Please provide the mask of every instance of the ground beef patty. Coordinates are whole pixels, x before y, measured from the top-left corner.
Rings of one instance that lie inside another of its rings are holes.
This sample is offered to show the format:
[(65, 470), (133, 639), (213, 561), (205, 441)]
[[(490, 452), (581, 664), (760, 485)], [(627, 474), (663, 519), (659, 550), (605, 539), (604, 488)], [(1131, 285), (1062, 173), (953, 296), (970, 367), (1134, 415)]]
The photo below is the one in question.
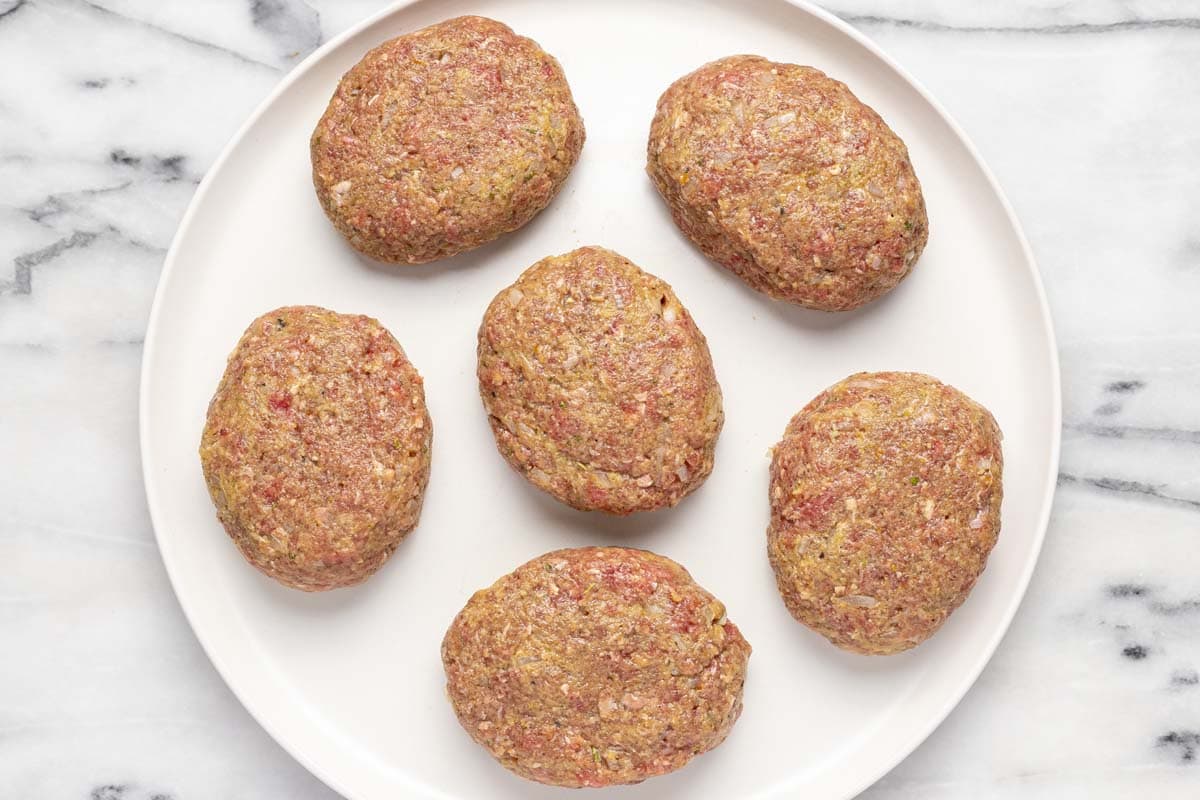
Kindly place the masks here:
[(458, 17), (393, 39), (373, 49), (344, 76), (311, 138), (313, 177), (318, 197), (328, 217), (357, 250), (380, 261), (417, 264), (449, 256), (477, 247), (525, 224), (551, 201), (579, 156), (585, 131), (560, 64), (533, 41), (517, 35), (505, 25), (483, 17)]
[(373, 319), (307, 306), (279, 308), (255, 320), (239, 341), (209, 407), (200, 452), (204, 475), (221, 523), (247, 560), (259, 570), (288, 586), (313, 592), (359, 583), (374, 573), (417, 522), (430, 469), (431, 428), (421, 379), (392, 335)]
[(874, 111), (858, 100), (845, 85), (810, 67), (773, 62), (745, 54), (715, 61), (676, 81), (660, 98), (649, 136), (647, 169), (680, 228), (706, 255), (743, 278), (752, 287), (771, 296), (820, 310), (837, 311), (855, 308), (886, 293), (907, 275), (926, 244), (928, 224), (923, 196), (904, 144)]
[(481, 395), (501, 454), (532, 483), (574, 508), (622, 514), (671, 506), (702, 483), (712, 470), (716, 441), (723, 422), (721, 394), (705, 339), (668, 284), (616, 253), (599, 247), (587, 247), (537, 262), (495, 297), (486, 312), (479, 332), (478, 371)]
[(636, 782), (676, 770), (723, 741), (741, 712), (743, 684), (751, 648), (732, 622), (727, 621), (723, 604), (695, 583), (687, 571), (670, 559), (642, 550), (612, 547), (588, 547), (555, 551), (532, 560), (486, 589), (476, 592), (448, 630), (442, 646), (448, 696), (463, 727), (501, 763), (520, 776), (543, 783), (569, 787), (598, 787)]
[(856, 374), (822, 392), (792, 419), (772, 458), (770, 488), (771, 516), (767, 549), (784, 600), (792, 615), (842, 648), (867, 654), (890, 654), (911, 648), (931, 636), (971, 591), (996, 541), (1000, 526), (1002, 456), (1000, 431), (990, 412), (961, 392), (924, 374), (886, 372)]

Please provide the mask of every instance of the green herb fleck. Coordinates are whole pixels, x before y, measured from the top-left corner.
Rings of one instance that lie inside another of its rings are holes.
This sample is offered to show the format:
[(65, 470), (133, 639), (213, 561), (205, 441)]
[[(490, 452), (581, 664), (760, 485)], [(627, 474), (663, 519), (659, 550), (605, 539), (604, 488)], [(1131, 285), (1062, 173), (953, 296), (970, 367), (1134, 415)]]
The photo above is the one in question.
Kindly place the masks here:
[(914, 226), (911, 220), (905, 220), (904, 227), (906, 231), (912, 231)]
[(599, 764), (600, 762), (600, 756), (598, 748), (594, 746), (590, 748), (594, 763)]
[(912, 476), (909, 480), (910, 484), (915, 486), (916, 485), (920, 482), (920, 480), (918, 476)]
[(542, 566), (544, 566), (544, 570), (548, 572), (553, 572), (554, 570), (553, 566), (549, 563), (546, 563)]
[(523, 183), (528, 183), (533, 177), (533, 172), (531, 171), (525, 174), (523, 179)]

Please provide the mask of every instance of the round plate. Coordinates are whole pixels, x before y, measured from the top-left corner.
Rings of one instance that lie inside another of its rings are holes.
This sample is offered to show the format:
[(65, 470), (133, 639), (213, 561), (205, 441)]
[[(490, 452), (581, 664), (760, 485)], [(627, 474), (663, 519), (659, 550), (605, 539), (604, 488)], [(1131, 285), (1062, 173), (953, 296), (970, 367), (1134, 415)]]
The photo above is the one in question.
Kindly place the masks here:
[[(1050, 320), (1032, 256), (1001, 193), (963, 134), (928, 95), (866, 39), (821, 10), (782, 0), (749, 2), (496, 0), (425, 2), (397, 5), (329, 43), (289, 75), (244, 126), (205, 178), (167, 256), (147, 335), (141, 393), (141, 441), (147, 493), (160, 548), (178, 597), (201, 643), (231, 688), (262, 725), (309, 769), (347, 797), (546, 798), (566, 793), (522, 781), (501, 768), (461, 730), (444, 696), (439, 647), (442, 634), (471, 594), (540, 552), (568, 546), (616, 543), (654, 550), (676, 559), (723, 601), (753, 647), (742, 717), (725, 744), (675, 774), (610, 792), (627, 798), (849, 797), (880, 777), (921, 742), (961, 698), (997, 646), (1024, 592), (1044, 535), (1056, 475), (1060, 420), (1059, 378)], [(857, 370), (928, 371), (988, 405), (1006, 433), (1004, 527), (985, 574), (966, 603), (930, 642), (899, 656), (874, 658), (842, 653), (790, 618), (775, 590), (766, 554), (768, 452), (793, 414), (825, 386)], [(856, 312), (832, 316), (770, 301), (706, 260), (679, 234), (643, 171), (648, 126), (659, 94), (677, 77), (712, 59), (743, 51), (815, 66), (844, 81), (906, 140), (927, 198), (932, 238), (913, 275), (889, 296)], [(280, 305), (305, 303), (376, 316), (395, 334), (425, 378), (435, 434), (432, 476), (420, 525), (377, 576), (358, 588), (313, 595), (285, 589), (248, 567), (219, 526), (203, 483), (197, 451), (207, 403), (239, 334), (255, 316)], [(671, 283), (710, 341), (727, 417), (711, 479), (673, 510), (619, 519), (571, 511), (526, 484), (497, 454), (476, 389), (475, 336), (486, 303), (532, 262), (588, 243), (611, 247)], [(582, 158), (560, 197), (525, 229), (470, 254), (422, 267), (383, 267), (356, 256), (324, 218), (311, 187), (308, 139), (340, 76), (372, 46), (401, 33), (465, 12), (495, 17), (542, 44), (563, 63), (589, 132)]]

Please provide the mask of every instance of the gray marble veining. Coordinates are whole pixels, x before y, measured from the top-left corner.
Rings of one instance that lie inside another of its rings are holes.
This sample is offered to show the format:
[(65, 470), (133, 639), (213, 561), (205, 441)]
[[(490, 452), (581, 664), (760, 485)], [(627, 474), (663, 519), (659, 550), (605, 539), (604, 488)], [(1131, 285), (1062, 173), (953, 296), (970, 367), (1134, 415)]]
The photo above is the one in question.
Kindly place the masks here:
[[(278, 748), (231, 696), (198, 648), (170, 591), (145, 512), (136, 447), (136, 400), (141, 341), (157, 276), (176, 225), (205, 170), (243, 119), (287, 71), (322, 42), (384, 5), (378, 0), (211, 0), (201, 3), (136, 0), (0, 0), (0, 450), (9, 456), (0, 475), (0, 674), (0, 797), (111, 800), (334, 796)], [(1200, 797), (1200, 201), (1200, 5), (1184, 0), (977, 0), (837, 0), (828, 7), (875, 39), (934, 93), (969, 132), (1012, 199), (1039, 259), (1058, 328), (1064, 375), (1064, 442), (1059, 494), (1042, 561), (1014, 626), (976, 687), (926, 744), (863, 796), (871, 799)]]

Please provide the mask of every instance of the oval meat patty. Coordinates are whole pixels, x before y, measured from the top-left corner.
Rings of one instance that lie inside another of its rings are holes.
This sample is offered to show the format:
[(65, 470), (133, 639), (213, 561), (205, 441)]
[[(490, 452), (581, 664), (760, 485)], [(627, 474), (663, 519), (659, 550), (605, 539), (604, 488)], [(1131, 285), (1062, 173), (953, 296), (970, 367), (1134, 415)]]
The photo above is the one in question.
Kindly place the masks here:
[(794, 617), (844, 649), (871, 654), (890, 654), (913, 647), (931, 636), (966, 598), (984, 568), (999, 533), (1002, 492), (1001, 432), (991, 414), (963, 393), (928, 376), (914, 373), (857, 373), (822, 392), (792, 419), (773, 455), (770, 477), (771, 520), (768, 535), (768, 552), (784, 601)]
[(311, 138), (313, 178), (318, 198), (329, 219), (357, 250), (379, 261), (418, 264), (473, 249), (525, 224), (552, 200), (579, 157), (586, 133), (560, 64), (533, 42), (492, 19), (465, 15), (387, 41), (372, 50), (344, 76)]
[(442, 648), (448, 695), (463, 728), (505, 767), (527, 779), (564, 787), (598, 787), (636, 782), (675, 770), (723, 742), (741, 712), (744, 679), (751, 649), (717, 599), (696, 584), (686, 570), (672, 560), (641, 550), (611, 547), (590, 547), (555, 551), (526, 563), (488, 588), (475, 593), (447, 631)]
[(811, 308), (832, 311), (852, 309), (887, 293), (909, 273), (927, 241), (928, 221), (921, 189), (903, 142), (872, 109), (864, 104), (843, 84), (810, 67), (772, 62), (758, 56), (740, 55), (712, 62), (676, 81), (660, 98), (649, 136), (647, 170), (683, 233), (707, 256), (735, 273), (760, 292)]
[(586, 247), (536, 263), (495, 297), (486, 312), (479, 332), (478, 371), (481, 395), (501, 454), (533, 484), (575, 508), (622, 514), (671, 506), (700, 485), (711, 472), (717, 438), (723, 423), (722, 401), (706, 340), (669, 285), (609, 249)]
[(348, 586), (365, 580), (380, 567), (417, 522), (429, 473), (432, 429), (425, 403), (422, 380), (392, 335), (372, 318), (306, 306), (280, 308), (255, 319), (237, 344), (209, 407), (200, 448), (203, 473), (220, 521), (245, 558), (259, 570), (287, 586), (312, 591)]

